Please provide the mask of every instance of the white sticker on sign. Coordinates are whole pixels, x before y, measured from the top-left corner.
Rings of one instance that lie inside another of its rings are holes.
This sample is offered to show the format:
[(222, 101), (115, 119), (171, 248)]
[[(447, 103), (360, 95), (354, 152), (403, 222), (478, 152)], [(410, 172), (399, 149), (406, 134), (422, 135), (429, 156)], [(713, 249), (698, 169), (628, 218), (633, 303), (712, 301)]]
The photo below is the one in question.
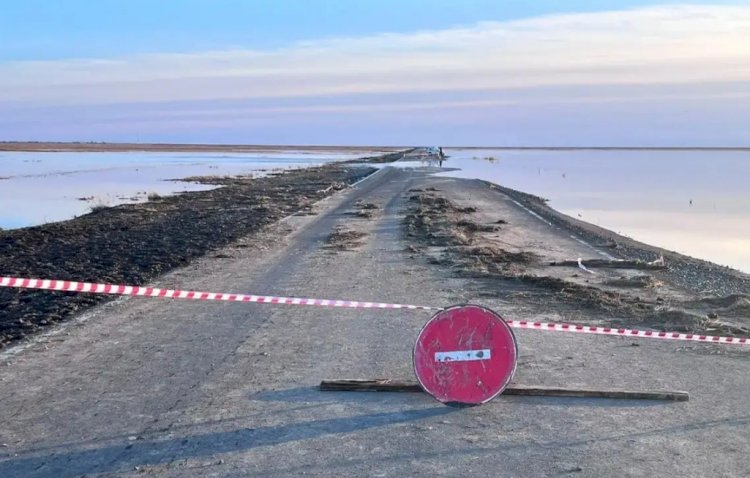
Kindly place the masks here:
[(483, 349), (479, 350), (466, 350), (460, 351), (438, 352), (435, 353), (435, 362), (465, 361), (486, 360), (491, 359), (491, 353), (490, 349)]

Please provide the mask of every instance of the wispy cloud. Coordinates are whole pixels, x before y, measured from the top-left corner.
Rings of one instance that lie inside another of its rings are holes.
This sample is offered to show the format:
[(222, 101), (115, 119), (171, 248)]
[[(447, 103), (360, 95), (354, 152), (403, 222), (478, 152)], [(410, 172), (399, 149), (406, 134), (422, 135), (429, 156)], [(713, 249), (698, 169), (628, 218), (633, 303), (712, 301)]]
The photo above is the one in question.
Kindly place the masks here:
[(556, 15), (504, 22), (486, 22), (460, 28), (309, 41), (271, 50), (234, 50), (142, 55), (117, 58), (6, 62), (0, 65), (0, 139), (261, 142), (275, 143), (508, 144), (676, 144), (711, 145), (746, 144), (750, 113), (746, 106), (750, 96), (750, 7), (694, 6), (655, 7), (599, 13)]
[(487, 22), (463, 28), (305, 42), (274, 50), (233, 50), (180, 54), (146, 55), (114, 59), (84, 59), (53, 61), (25, 61), (0, 64), (0, 101), (42, 105), (172, 101), (278, 97), (439, 90), (444, 91), (558, 85), (643, 84), (750, 80), (750, 7), (694, 6), (673, 6), (600, 13), (558, 15), (506, 22)]

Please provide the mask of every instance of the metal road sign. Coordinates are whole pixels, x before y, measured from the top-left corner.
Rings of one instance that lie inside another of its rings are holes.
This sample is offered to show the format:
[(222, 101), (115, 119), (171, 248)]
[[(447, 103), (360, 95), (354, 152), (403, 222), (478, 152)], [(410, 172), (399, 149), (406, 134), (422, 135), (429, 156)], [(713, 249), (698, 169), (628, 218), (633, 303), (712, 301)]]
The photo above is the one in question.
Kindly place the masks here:
[(515, 371), (518, 353), (514, 335), (507, 323), (498, 315), (489, 309), (474, 305), (462, 305), (450, 307), (434, 315), (423, 328), (418, 336), (413, 355), (416, 376), (423, 389), (438, 400), (446, 404), (463, 405), (478, 405), (489, 401), (501, 393), (509, 383)]

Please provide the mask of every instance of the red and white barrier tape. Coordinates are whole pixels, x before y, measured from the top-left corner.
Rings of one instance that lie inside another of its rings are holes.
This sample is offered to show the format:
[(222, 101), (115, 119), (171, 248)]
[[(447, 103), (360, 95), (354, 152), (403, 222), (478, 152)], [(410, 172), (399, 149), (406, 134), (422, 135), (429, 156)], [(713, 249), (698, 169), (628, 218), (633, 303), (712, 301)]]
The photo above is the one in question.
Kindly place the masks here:
[(134, 286), (92, 283), (57, 280), (0, 277), (0, 287), (40, 289), (57, 291), (152, 297), (160, 297), (178, 299), (209, 300), (220, 301), (297, 305), (354, 308), (439, 310), (443, 308), (389, 303), (300, 298), (205, 292), (176, 290)]
[(750, 338), (739, 337), (719, 336), (654, 331), (602, 327), (560, 323), (533, 322), (513, 320), (507, 320), (508, 325), (515, 328), (588, 334), (607, 335), (672, 340), (702, 342), (723, 344), (750, 345)]
[[(146, 287), (91, 283), (58, 280), (0, 277), (0, 287), (38, 289), (69, 292), (90, 293), (183, 299), (224, 301), (332, 307), (378, 309), (443, 310), (443, 308), (403, 304), (337, 300), (267, 296), (174, 290)], [(668, 340), (689, 341), (720, 344), (750, 345), (750, 338), (678, 333), (592, 326), (558, 323), (534, 322), (514, 320), (507, 320), (508, 325), (513, 328), (602, 335), (608, 335)]]

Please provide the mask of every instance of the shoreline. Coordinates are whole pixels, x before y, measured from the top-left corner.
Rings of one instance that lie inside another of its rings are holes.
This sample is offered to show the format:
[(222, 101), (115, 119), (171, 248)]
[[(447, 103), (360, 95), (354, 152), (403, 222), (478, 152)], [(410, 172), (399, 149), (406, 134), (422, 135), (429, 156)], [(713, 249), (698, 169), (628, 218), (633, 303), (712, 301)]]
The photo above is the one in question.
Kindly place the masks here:
[(541, 198), (481, 180), (432, 178), (410, 191), (409, 204), (404, 221), (405, 235), (412, 241), (408, 247), (415, 256), (456, 276), (469, 278), (475, 296), (492, 298), (506, 296), (507, 306), (521, 309), (526, 313), (553, 322), (584, 323), (625, 328), (649, 328), (662, 331), (745, 336), (750, 334), (750, 275), (623, 237), (611, 231), (574, 219), (553, 209)]
[[(317, 390), (321, 380), (339, 377), (403, 379), (413, 377), (414, 340), (431, 314), (427, 311), (400, 309), (355, 309), (128, 298), (105, 303), (47, 333), (0, 353), (0, 394), (3, 429), (0, 476), (69, 474), (226, 475), (251, 470), (258, 475), (331, 474), (366, 475), (376, 468), (390, 475), (453, 472), (470, 461), (474, 474), (496, 476), (498, 465), (522, 475), (532, 463), (537, 475), (609, 476), (627, 468), (637, 474), (738, 475), (747, 469), (742, 431), (749, 407), (748, 347), (513, 329), (518, 350), (515, 383), (596, 390), (679, 390), (689, 392), (691, 401), (672, 404), (568, 398), (498, 397), (493, 403), (466, 411), (443, 406), (424, 394), (327, 394)], [(256, 238), (238, 241), (157, 279), (148, 285), (191, 290), (440, 305), (478, 303), (512, 320), (599, 324), (646, 318), (624, 316), (639, 303), (584, 287), (609, 271), (587, 278), (576, 268), (542, 268), (544, 259), (569, 258), (590, 250), (531, 215), (500, 192), (476, 181), (429, 176), (438, 168), (385, 167), (362, 183), (315, 204), (316, 216), (293, 217), (270, 226)], [(417, 202), (415, 189), (450, 200), (462, 213), (454, 218), (473, 245), (455, 247), (455, 254), (477, 248), (471, 270), (425, 260), (435, 250), (411, 251), (418, 243), (408, 236), (403, 219)], [(493, 267), (500, 273), (553, 273), (576, 284), (556, 289), (547, 284), (482, 272), (477, 266)], [(508, 261), (528, 247), (537, 247), (537, 264)], [(657, 284), (637, 290), (645, 307), (651, 307)], [(658, 317), (663, 328), (674, 325), (679, 315), (665, 309)], [(707, 452), (714, 460), (689, 460)], [(653, 325), (643, 320), (638, 329)]]
[(241, 153), (281, 152), (290, 150), (316, 152), (354, 152), (384, 153), (401, 151), (412, 148), (407, 146), (337, 146), (315, 145), (245, 145), (223, 144), (188, 144), (166, 143), (118, 143), (96, 142), (89, 143), (81, 142), (20, 142), (9, 141), (0, 143), (0, 152), (159, 152), (208, 152)]
[[(406, 145), (399, 146), (389, 145), (382, 146), (368, 145), (357, 146), (347, 145), (275, 145), (188, 143), (140, 143), (90, 142), (0, 141), (0, 152), (214, 152), (239, 153), (278, 152), (288, 150), (298, 150), (314, 152), (395, 152), (414, 148)], [(750, 151), (750, 146), (509, 146), (443, 146), (452, 149), (475, 150), (588, 151)]]
[(710, 261), (687, 255), (624, 236), (606, 228), (574, 218), (551, 207), (544, 198), (488, 182), (482, 181), (490, 187), (496, 188), (553, 224), (566, 229), (592, 244), (598, 244), (604, 250), (621, 258), (635, 259), (648, 262), (664, 257), (668, 270), (674, 274), (674, 280), (695, 294), (705, 293), (723, 295), (750, 293), (750, 274), (734, 268), (717, 264)]
[(720, 146), (449, 146), (448, 149), (473, 150), (531, 150), (554, 151), (750, 151), (750, 146), (728, 146), (724, 147)]
[[(287, 215), (311, 215), (314, 203), (365, 178), (378, 169), (352, 163), (380, 163), (396, 161), (409, 152), (402, 152), (296, 170), (254, 179), (243, 178), (204, 177), (184, 179), (222, 187), (165, 197), (143, 203), (116, 206), (66, 221), (19, 229), (0, 231), (0, 268), (4, 275), (132, 284), (143, 284), (233, 243), (252, 238)], [(639, 242), (566, 215), (550, 207), (542, 198), (481, 180), (453, 180), (454, 187), (466, 194), (501, 194), (513, 200), (530, 220), (541, 222), (533, 214), (552, 226), (576, 237), (615, 258), (649, 262), (664, 256), (666, 268), (654, 274), (655, 279), (630, 274), (628, 280), (668, 282), (679, 302), (694, 301), (688, 321), (717, 309), (750, 314), (750, 274)], [(426, 230), (426, 237), (433, 233), (451, 240), (434, 243), (443, 249), (443, 256), (429, 258), (433, 265), (451, 261), (462, 273), (470, 273), (477, 262), (511, 287), (518, 281), (549, 289), (570, 289), (565, 281), (573, 276), (578, 295), (593, 303), (610, 300), (609, 290), (592, 290), (588, 278), (580, 279), (577, 268), (569, 278), (555, 272), (551, 276), (533, 263), (542, 253), (521, 248), (508, 252), (482, 237), (483, 232), (493, 233), (507, 228), (502, 217), (494, 226), (483, 226), (471, 219), (473, 206), (458, 208), (448, 206), (431, 211), (430, 221), (439, 225), (443, 213), (455, 216), (442, 230)], [(0, 289), (0, 307), (6, 312), (0, 319), (0, 348), (41, 332), (76, 315), (94, 305), (114, 299), (108, 296)], [(726, 331), (744, 333), (745, 320), (733, 320)], [(632, 313), (643, 307), (640, 295), (622, 311)], [(407, 248), (423, 249), (424, 237), (409, 240)], [(617, 294), (626, 295), (632, 291), (631, 285), (612, 288)], [(429, 177), (428, 181), (440, 183), (441, 178)], [(497, 199), (488, 199), (490, 210)], [(653, 295), (654, 307), (660, 306)]]
[[(144, 283), (240, 240), (256, 235), (269, 226), (290, 215), (309, 215), (316, 202), (348, 187), (378, 170), (372, 167), (332, 163), (322, 166), (291, 170), (259, 178), (185, 178), (222, 187), (157, 198), (146, 202), (109, 207), (69, 220), (18, 229), (0, 230), (0, 268), (4, 275), (132, 284)], [(0, 348), (46, 329), (112, 297), (55, 292), (0, 289)]]

